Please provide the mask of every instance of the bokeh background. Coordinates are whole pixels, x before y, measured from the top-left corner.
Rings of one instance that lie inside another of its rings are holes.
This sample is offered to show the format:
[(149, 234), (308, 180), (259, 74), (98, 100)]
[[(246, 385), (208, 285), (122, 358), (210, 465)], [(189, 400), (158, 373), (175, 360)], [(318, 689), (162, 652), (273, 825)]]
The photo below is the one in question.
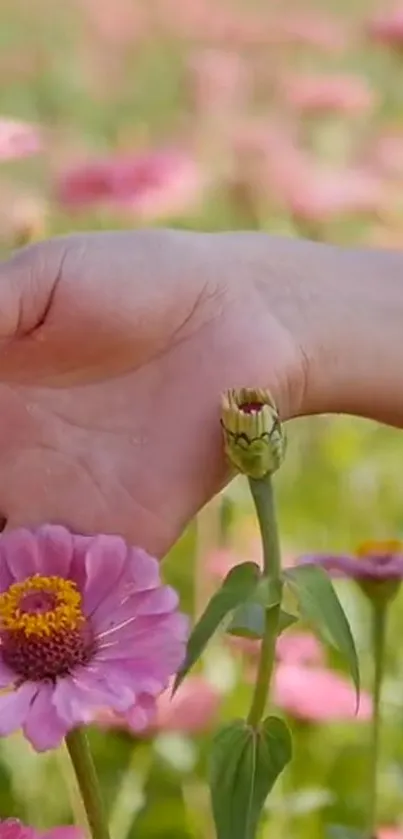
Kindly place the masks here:
[[(161, 225), (200, 230), (253, 229), (332, 242), (394, 248), (403, 247), (403, 7), (360, 0), (131, 0), (0, 0), (0, 246), (3, 256), (19, 245), (51, 235), (77, 230)], [(257, 647), (217, 639), (205, 654), (200, 667), (171, 705), (164, 696), (155, 728), (138, 740), (105, 717), (90, 732), (112, 825), (113, 839), (214, 839), (206, 782), (209, 743), (216, 724), (246, 711)], [(359, 718), (354, 718), (353, 694), (340, 663), (304, 629), (302, 638), (289, 632), (279, 647), (274, 700), (295, 733), (295, 759), (270, 797), (261, 838), (320, 839), (332, 823), (362, 827), (367, 767), (369, 697), (364, 694)], [(403, 536), (403, 438), (400, 432), (360, 420), (327, 417), (293, 422), (289, 428), (289, 454), (276, 482), (285, 563), (311, 550), (352, 550), (364, 539)], [(195, 616), (233, 561), (259, 558), (259, 543), (251, 505), (243, 482), (236, 482), (201, 514), (165, 562), (165, 577), (179, 589), (184, 609)], [(36, 756), (18, 735), (0, 743), (0, 817), (17, 815), (40, 828), (70, 820), (70, 775), (64, 754)], [(380, 839), (397, 839), (403, 818), (403, 601), (394, 604), (389, 627), (388, 668), (383, 694), (384, 723), (381, 766)], [(351, 581), (337, 586), (353, 625), (360, 653), (364, 685), (369, 689), (371, 677), (368, 608)]]

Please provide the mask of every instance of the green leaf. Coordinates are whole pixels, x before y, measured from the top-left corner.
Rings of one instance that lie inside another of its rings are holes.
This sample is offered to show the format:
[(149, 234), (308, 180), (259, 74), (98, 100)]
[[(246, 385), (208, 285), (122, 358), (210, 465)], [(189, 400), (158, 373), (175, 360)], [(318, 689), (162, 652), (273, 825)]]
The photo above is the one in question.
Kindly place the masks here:
[(248, 599), (257, 586), (261, 577), (261, 571), (257, 564), (250, 562), (234, 566), (223, 582), (221, 588), (214, 594), (201, 617), (193, 629), (188, 642), (186, 659), (181, 669), (178, 673), (174, 684), (173, 693), (175, 692), (187, 674), (197, 661), (202, 653), (208, 642), (216, 631), (223, 623), (224, 619), (232, 613), (237, 607)]
[(277, 778), (291, 759), (292, 753), (291, 735), (285, 723), (276, 717), (268, 717), (256, 731), (243, 720), (236, 720), (220, 730), (213, 741), (210, 770), (210, 787), (217, 839), (255, 839), (259, 821), (265, 801)]
[(360, 688), (360, 679), (358, 658), (354, 640), (349, 623), (329, 577), (322, 568), (313, 564), (308, 564), (288, 569), (283, 572), (283, 577), (295, 594), (298, 600), (301, 613), (307, 620), (317, 627), (327, 642), (331, 643), (343, 656), (348, 664), (356, 689), (358, 699)]
[[(258, 640), (262, 638), (265, 630), (265, 610), (259, 603), (251, 602), (247, 602), (236, 609), (227, 630), (228, 633), (234, 636)], [(279, 621), (279, 630), (278, 634), (280, 634), (296, 622), (299, 618), (281, 609)]]

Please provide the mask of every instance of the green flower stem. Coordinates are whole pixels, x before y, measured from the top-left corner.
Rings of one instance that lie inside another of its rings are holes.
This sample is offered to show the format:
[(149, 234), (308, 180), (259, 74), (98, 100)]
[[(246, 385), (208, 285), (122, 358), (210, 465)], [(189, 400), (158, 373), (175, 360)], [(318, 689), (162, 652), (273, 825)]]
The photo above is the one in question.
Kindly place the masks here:
[(110, 839), (110, 835), (105, 814), (97, 777), (87, 738), (83, 729), (78, 728), (70, 732), (65, 739), (67, 749), (74, 769), (87, 817), (92, 839)]
[(249, 484), (255, 505), (262, 539), (263, 550), (264, 572), (265, 576), (269, 576), (273, 579), (279, 578), (281, 571), (281, 557), (276, 514), (274, 493), (271, 476), (269, 475), (262, 479), (257, 479), (249, 478)]
[(386, 603), (372, 603), (372, 637), (374, 668), (373, 695), (373, 712), (371, 734), (371, 743), (369, 765), (370, 776), (368, 786), (368, 822), (367, 829), (368, 839), (372, 839), (376, 835), (377, 819), (377, 784), (381, 718), (380, 707), (381, 691), (384, 669), (387, 612), (388, 607)]
[(266, 611), (265, 624), (265, 633), (262, 642), (257, 675), (251, 707), (248, 716), (248, 723), (255, 728), (259, 725), (265, 710), (270, 686), (275, 656), (275, 650), (280, 610), (280, 604)]
[[(249, 478), (249, 483), (256, 509), (262, 539), (264, 567), (264, 576), (269, 577), (273, 580), (279, 580), (281, 567), (280, 550), (272, 481), (270, 475), (261, 480)], [(264, 713), (269, 693), (274, 664), (280, 612), (280, 603), (266, 610), (265, 621), (265, 630), (261, 646), (257, 677), (251, 706), (248, 717), (248, 723), (255, 728), (259, 725)]]

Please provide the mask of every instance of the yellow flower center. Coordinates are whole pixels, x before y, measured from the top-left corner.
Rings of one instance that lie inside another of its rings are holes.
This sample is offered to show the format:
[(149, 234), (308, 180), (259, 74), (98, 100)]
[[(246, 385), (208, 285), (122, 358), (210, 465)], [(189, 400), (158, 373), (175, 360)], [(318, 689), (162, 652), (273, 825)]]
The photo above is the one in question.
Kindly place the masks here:
[(92, 657), (95, 647), (95, 641), (91, 626), (82, 610), (82, 599), (75, 583), (57, 576), (44, 576), (37, 574), (21, 582), (12, 584), (5, 593), (0, 594), (0, 650), (3, 661), (22, 679), (36, 680), (53, 679), (70, 673), (77, 666), (86, 664)]
[(74, 582), (55, 576), (44, 576), (37, 574), (21, 582), (12, 584), (6, 592), (0, 595), (0, 630), (21, 631), (26, 637), (33, 636), (49, 636), (56, 633), (74, 630), (85, 621), (81, 608), (82, 599)]
[(403, 542), (396, 540), (391, 540), (377, 541), (367, 541), (361, 544), (356, 551), (356, 555), (358, 559), (363, 558), (384, 558), (403, 553)]

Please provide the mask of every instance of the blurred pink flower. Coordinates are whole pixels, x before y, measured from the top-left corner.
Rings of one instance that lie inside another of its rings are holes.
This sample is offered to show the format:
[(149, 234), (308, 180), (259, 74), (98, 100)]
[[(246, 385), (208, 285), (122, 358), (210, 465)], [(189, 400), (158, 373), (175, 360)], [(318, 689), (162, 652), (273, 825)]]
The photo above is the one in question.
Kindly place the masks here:
[(369, 161), (375, 169), (383, 175), (392, 179), (399, 178), (403, 178), (403, 131), (400, 129), (391, 130), (386, 130), (377, 137), (369, 150), (367, 154)]
[(178, 598), (173, 589), (161, 585), (158, 562), (141, 549), (129, 547), (121, 537), (104, 535), (89, 537), (74, 535), (61, 526), (47, 525), (34, 531), (19, 529), (0, 535), (0, 735), (5, 737), (20, 728), (38, 752), (57, 747), (68, 731), (92, 720), (97, 710), (107, 707), (119, 712), (130, 710), (144, 728), (155, 707), (156, 698), (167, 686), (184, 659), (188, 620), (177, 611)]
[(386, 581), (401, 581), (403, 577), (403, 543), (399, 540), (386, 540), (384, 541), (367, 541), (359, 546), (355, 554), (312, 554), (304, 555), (299, 558), (299, 564), (306, 564), (319, 565), (330, 573), (347, 577), (358, 581), (362, 580), (377, 583), (382, 583)]
[(306, 164), (306, 156), (298, 147), (295, 135), (294, 126), (283, 122), (255, 120), (248, 120), (238, 126), (232, 138), (232, 151), (234, 159), (234, 177), (240, 178), (247, 183), (254, 193), (263, 200), (273, 201), (277, 204), (283, 203), (289, 189), (296, 177), (301, 177), (301, 170), (305, 172)]
[(95, 719), (101, 727), (128, 729), (144, 737), (160, 732), (174, 731), (189, 734), (195, 734), (210, 728), (218, 714), (221, 702), (221, 697), (218, 691), (201, 676), (189, 676), (172, 697), (172, 685), (163, 693), (159, 696), (147, 719), (147, 727), (139, 726), (139, 720), (135, 708), (134, 713), (118, 714), (107, 709), (99, 712)]
[(260, 559), (255, 557), (248, 557), (242, 556), (229, 549), (216, 549), (209, 554), (204, 561), (208, 575), (217, 580), (218, 581), (222, 581), (233, 567), (242, 563), (251, 561), (260, 563)]
[(282, 94), (290, 105), (306, 113), (334, 113), (361, 114), (367, 112), (375, 106), (375, 95), (369, 84), (364, 78), (354, 75), (331, 75), (325, 76), (303, 75), (298, 74), (284, 79), (280, 86)]
[(378, 214), (386, 208), (388, 195), (385, 185), (379, 177), (363, 169), (354, 168), (334, 169), (327, 169), (312, 162), (300, 160), (290, 169), (289, 176), (283, 180), (283, 201), (297, 220), (312, 222), (328, 222), (338, 217), (357, 214)]
[(142, 8), (140, 4), (134, 3), (130, 0), (115, 0), (112, 5), (109, 0), (81, 0), (81, 10), (88, 22), (91, 35), (101, 39), (103, 43), (112, 46), (124, 47), (142, 37), (146, 36), (148, 27), (147, 12), (147, 7)]
[(399, 3), (387, 11), (381, 12), (368, 21), (367, 28), (368, 33), (376, 42), (400, 49), (403, 45), (403, 4)]
[(24, 158), (37, 154), (43, 150), (43, 143), (41, 133), (38, 127), (32, 124), (19, 121), (10, 118), (0, 117), (0, 162)]
[(249, 91), (249, 81), (248, 65), (239, 53), (234, 51), (214, 49), (206, 49), (192, 55), (190, 62), (190, 84), (192, 96), (196, 110), (200, 114), (224, 119), (229, 115), (242, 108), (247, 99)]
[(46, 831), (37, 831), (30, 826), (23, 825), (18, 819), (7, 819), (4, 821), (0, 821), (0, 839), (83, 839), (83, 835), (81, 830), (72, 826), (57, 827)]
[(286, 665), (320, 665), (324, 664), (325, 658), (323, 647), (315, 635), (311, 632), (297, 631), (289, 631), (284, 633), (278, 638), (276, 648), (276, 653), (279, 660)]
[[(275, 670), (273, 700), (276, 704), (290, 715), (303, 720), (315, 722), (323, 722), (338, 721), (355, 718), (356, 704), (355, 690), (350, 682), (340, 675), (327, 668), (302, 666), (298, 664), (280, 663)], [(372, 699), (366, 692), (361, 691), (359, 711), (356, 718), (360, 720), (369, 720), (372, 713)]]
[(283, 41), (292, 45), (312, 47), (330, 52), (340, 52), (346, 49), (349, 39), (345, 26), (337, 19), (317, 11), (313, 12), (306, 11), (302, 13), (290, 12), (282, 18), (278, 18), (277, 23), (278, 28), (282, 35)]
[[(154, 726), (158, 731), (174, 731), (192, 734), (200, 732), (211, 727), (217, 717), (221, 701), (219, 692), (201, 676), (194, 676), (185, 680), (173, 697), (171, 697), (171, 690), (164, 692), (159, 698), (157, 705), (157, 713)], [(130, 726), (130, 715), (128, 721)]]
[(383, 827), (378, 829), (377, 835), (377, 839), (403, 839), (403, 832), (400, 828), (391, 826), (392, 827)]
[(67, 207), (85, 209), (89, 206), (97, 206), (134, 215), (144, 220), (148, 220), (182, 214), (194, 208), (202, 199), (206, 183), (206, 179), (200, 167), (193, 157), (186, 153), (172, 150), (162, 150), (124, 157), (113, 157), (98, 161), (83, 163), (74, 167), (60, 178), (56, 188), (60, 202)]

